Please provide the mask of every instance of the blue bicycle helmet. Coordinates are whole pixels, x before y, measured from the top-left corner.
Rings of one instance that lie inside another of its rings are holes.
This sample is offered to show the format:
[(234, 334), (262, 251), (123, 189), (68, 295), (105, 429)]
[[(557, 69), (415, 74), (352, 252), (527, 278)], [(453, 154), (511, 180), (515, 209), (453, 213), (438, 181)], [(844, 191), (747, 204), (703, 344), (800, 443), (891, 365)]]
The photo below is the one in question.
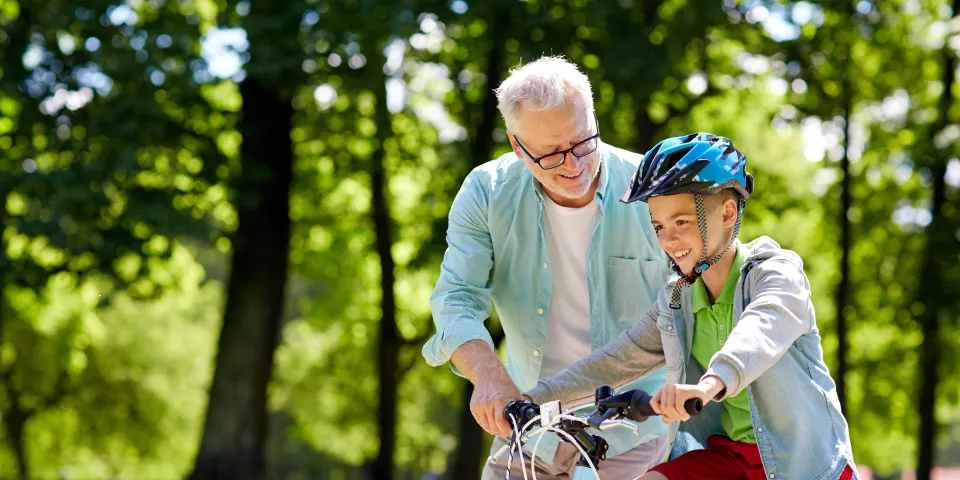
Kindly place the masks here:
[[(739, 231), (743, 207), (753, 190), (753, 177), (745, 171), (746, 156), (735, 148), (732, 142), (727, 138), (707, 133), (696, 133), (665, 139), (656, 145), (647, 153), (621, 199), (625, 204), (640, 200), (646, 202), (650, 197), (686, 193), (694, 193), (698, 218), (698, 224), (704, 243), (704, 248), (698, 263), (690, 274), (684, 274), (674, 260), (670, 258), (671, 267), (681, 276), (674, 289), (671, 307), (679, 308), (680, 288), (694, 283), (699, 276), (712, 265), (720, 260), (733, 243)], [(707, 243), (707, 229), (703, 196), (716, 194), (725, 189), (732, 189), (738, 196), (739, 210), (735, 226), (730, 241), (724, 250), (710, 259), (706, 259)]]

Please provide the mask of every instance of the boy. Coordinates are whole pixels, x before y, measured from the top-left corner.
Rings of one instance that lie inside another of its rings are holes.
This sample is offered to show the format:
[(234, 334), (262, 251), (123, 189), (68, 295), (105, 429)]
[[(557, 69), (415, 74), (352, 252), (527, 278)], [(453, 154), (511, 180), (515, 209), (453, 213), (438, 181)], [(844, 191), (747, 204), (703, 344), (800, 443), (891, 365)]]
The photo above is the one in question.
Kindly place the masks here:
[[(559, 399), (564, 405), (589, 399), (598, 385), (622, 387), (666, 365), (666, 384), (655, 394), (650, 406), (670, 425), (669, 438), (676, 452), (687, 452), (649, 470), (641, 479), (738, 479), (829, 480), (857, 478), (846, 422), (841, 412), (834, 383), (825, 364), (807, 279), (799, 256), (764, 236), (744, 245), (736, 240), (743, 207), (753, 190), (753, 179), (745, 170), (746, 158), (727, 138), (703, 133), (665, 139), (648, 152), (621, 200), (626, 203), (641, 200), (647, 202), (658, 239), (677, 275), (661, 290), (656, 303), (639, 322), (613, 342), (554, 376), (542, 379), (527, 395), (537, 404)], [(689, 398), (700, 398), (704, 404), (703, 414), (691, 419), (682, 406)]]

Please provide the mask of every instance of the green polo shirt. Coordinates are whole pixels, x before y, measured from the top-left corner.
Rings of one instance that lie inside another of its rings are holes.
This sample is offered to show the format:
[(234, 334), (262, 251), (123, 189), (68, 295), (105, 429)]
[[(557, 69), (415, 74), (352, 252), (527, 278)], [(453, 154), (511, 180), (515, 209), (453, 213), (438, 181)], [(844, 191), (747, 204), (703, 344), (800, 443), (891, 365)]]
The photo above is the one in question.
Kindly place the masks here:
[[(740, 276), (740, 269), (744, 261), (744, 253), (738, 249), (737, 255), (723, 289), (716, 302), (712, 306), (702, 279), (698, 279), (692, 287), (692, 306), (695, 317), (695, 322), (691, 354), (704, 368), (708, 367), (712, 356), (721, 349), (734, 327), (733, 310), (734, 292)], [(721, 424), (727, 436), (736, 441), (756, 444), (756, 440), (746, 390), (733, 397), (729, 397), (721, 402), (722, 408)]]

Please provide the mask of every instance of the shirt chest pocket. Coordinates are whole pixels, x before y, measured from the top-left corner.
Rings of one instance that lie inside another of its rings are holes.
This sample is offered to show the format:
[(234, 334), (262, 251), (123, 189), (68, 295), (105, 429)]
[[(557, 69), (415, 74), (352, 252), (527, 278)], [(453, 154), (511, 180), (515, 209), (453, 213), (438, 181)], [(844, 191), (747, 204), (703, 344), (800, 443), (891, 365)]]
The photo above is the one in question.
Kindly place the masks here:
[(680, 340), (674, 321), (673, 316), (668, 312), (665, 316), (662, 312), (657, 321), (657, 326), (660, 331), (663, 351), (664, 353), (666, 367), (668, 370), (675, 371), (682, 369), (683, 365), (683, 359)]
[(644, 259), (617, 257), (608, 257), (607, 268), (607, 293), (606, 298), (608, 310), (620, 323), (623, 327), (627, 328), (640, 320), (647, 310), (651, 307), (657, 292), (662, 286), (663, 279), (660, 262)]

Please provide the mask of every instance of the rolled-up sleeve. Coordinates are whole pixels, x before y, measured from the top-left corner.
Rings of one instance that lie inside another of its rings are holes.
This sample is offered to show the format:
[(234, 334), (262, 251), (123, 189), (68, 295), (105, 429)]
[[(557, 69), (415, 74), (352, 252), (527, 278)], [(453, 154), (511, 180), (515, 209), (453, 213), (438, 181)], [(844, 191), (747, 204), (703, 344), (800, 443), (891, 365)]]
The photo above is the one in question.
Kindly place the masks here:
[[(444, 256), (439, 277), (431, 298), (431, 309), (437, 333), (425, 343), (422, 353), (427, 363), (432, 366), (439, 366), (449, 361), (454, 351), (465, 343), (474, 340), (483, 340), (493, 349), (493, 341), (483, 322), (491, 315), (490, 273), (493, 266), (493, 248), (487, 221), (489, 198), (488, 191), (482, 183), (483, 174), (474, 170), (465, 180), (453, 203), (448, 218), (448, 226), (446, 238), (448, 246)], [(451, 363), (451, 367), (457, 375), (461, 374)]]

